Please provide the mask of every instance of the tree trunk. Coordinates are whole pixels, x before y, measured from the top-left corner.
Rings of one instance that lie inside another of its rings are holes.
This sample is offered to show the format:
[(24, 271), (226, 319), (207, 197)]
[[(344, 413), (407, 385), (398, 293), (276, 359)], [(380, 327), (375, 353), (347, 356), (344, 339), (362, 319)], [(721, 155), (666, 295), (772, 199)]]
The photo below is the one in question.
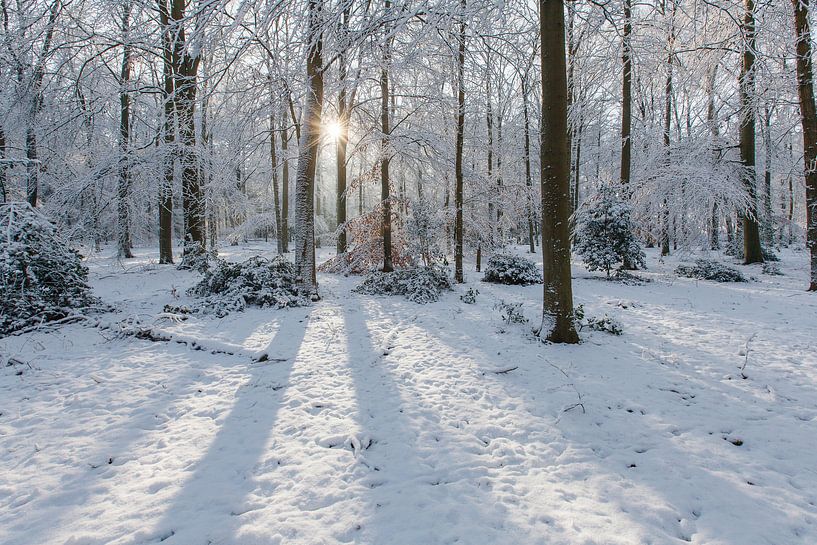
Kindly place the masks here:
[[(385, 39), (383, 45), (383, 63), (380, 75), (381, 107), (381, 130), (382, 134), (381, 145), (381, 193), (382, 215), (382, 233), (384, 256), (382, 272), (393, 272), (392, 255), (392, 218), (389, 171), (390, 157), (390, 146), (389, 142), (390, 134), (389, 123), (390, 119), (389, 104), (390, 93), (389, 85), (390, 44), (391, 38), (389, 34), (389, 25), (386, 25)], [(387, 20), (390, 15), (391, 0), (385, 0), (385, 14)]]
[[(336, 215), (338, 231), (336, 249), (337, 254), (346, 253), (348, 243), (345, 225), (347, 218), (347, 151), (349, 134), (350, 106), (347, 94), (347, 63), (345, 51), (341, 51), (338, 58), (339, 80), (340, 87), (338, 99), (338, 116), (339, 132), (336, 144), (336, 159), (337, 181), (336, 206)], [(341, 34), (343, 38), (347, 38), (351, 5), (347, 4), (343, 10), (341, 25)]]
[(529, 246), (529, 251), (532, 255), (536, 252), (535, 245), (535, 237), (533, 195), (531, 167), (530, 146), (529, 98), (527, 84), (527, 73), (523, 76), (522, 83), (523, 113), (524, 125), (524, 143), (525, 165), (525, 178), (527, 193), (527, 215)]
[(460, 0), (461, 16), (458, 40), (457, 71), (457, 90), (456, 94), (457, 106), (455, 152), (455, 279), (456, 283), (464, 283), (463, 266), (463, 155), (465, 112), (465, 89), (464, 72), (466, 45), (466, 24), (465, 20), (466, 0)]
[(131, 46), (129, 42), (131, 3), (127, 1), (123, 6), (122, 24), (123, 40), (123, 53), (120, 77), (120, 125), (119, 144), (120, 158), (117, 194), (118, 228), (118, 256), (122, 258), (132, 258), (129, 224), (129, 211), (128, 202), (130, 190), (129, 155), (130, 131), (130, 99), (129, 90), (131, 71)]
[(574, 324), (569, 232), (570, 194), (567, 112), (567, 94), (565, 46), (564, 0), (539, 0), (540, 21), (542, 114), (540, 141), (542, 212), (542, 242), (544, 283), (543, 306), (543, 319), (539, 334), (551, 342), (566, 343), (578, 343), (578, 338)]
[(755, 92), (755, 39), (756, 35), (754, 13), (755, 9), (754, 0), (744, 0), (745, 9), (742, 30), (744, 47), (742, 57), (742, 61), (739, 84), (740, 90), (741, 118), (740, 137), (740, 153), (741, 161), (744, 167), (743, 182), (749, 199), (749, 203), (746, 211), (742, 213), (744, 257), (744, 265), (763, 261), (758, 222), (756, 186), (755, 157), (755, 118), (753, 104)]
[[(716, 63), (711, 70), (708, 75), (706, 83), (707, 99), (707, 124), (709, 128), (712, 141), (712, 147), (716, 149), (719, 145), (719, 131), (715, 101), (715, 86), (718, 66)], [(714, 195), (711, 211), (710, 232), (710, 250), (716, 250), (720, 249), (719, 231), (719, 219), (720, 215), (717, 195)], [(720, 152), (713, 150), (713, 164), (720, 160)]]
[(278, 170), (275, 133), (276, 131), (276, 125), (274, 105), (271, 104), (271, 111), (269, 119), (270, 127), (270, 154), (272, 179), (273, 201), (275, 219), (277, 250), (278, 255), (282, 255), (284, 252), (281, 234), (282, 228), (281, 209), (280, 204), (278, 184)]
[(631, 140), (632, 112), (632, 65), (631, 42), (632, 25), (631, 14), (631, 0), (624, 0), (624, 23), (622, 43), (622, 61), (623, 65), (622, 88), (621, 138), (620, 181), (625, 188), (625, 192), (630, 192), (628, 187), (631, 177), (631, 154), (632, 144)]
[(184, 254), (199, 253), (205, 250), (206, 246), (204, 199), (203, 188), (199, 175), (198, 157), (195, 124), (195, 110), (197, 90), (197, 76), (201, 53), (190, 47), (186, 40), (184, 25), (186, 18), (185, 12), (188, 0), (172, 0), (171, 21), (173, 29), (173, 50), (175, 89), (174, 100), (178, 123), (182, 170), (182, 200), (185, 226), (184, 247)]
[(817, 291), (817, 109), (815, 105), (813, 82), (813, 66), (808, 4), (802, 0), (793, 0), (794, 18), (796, 34), (796, 50), (797, 58), (796, 65), (804, 151), (804, 171), (806, 183), (806, 212), (807, 246), (810, 252), (810, 274), (809, 291)]
[(175, 152), (174, 148), (175, 140), (175, 113), (173, 97), (174, 93), (172, 35), (172, 31), (169, 25), (169, 10), (165, 0), (158, 0), (160, 23), (162, 34), (163, 78), (163, 88), (162, 93), (164, 116), (162, 133), (163, 155), (163, 177), (160, 182), (159, 193), (159, 264), (173, 264), (172, 241), (173, 232), (172, 203)]
[(281, 215), (281, 230), (279, 236), (281, 243), (283, 253), (289, 253), (289, 199), (289, 160), (288, 156), (289, 130), (286, 118), (286, 113), (282, 112), (281, 125), (281, 136), (282, 164)]
[(323, 0), (308, 0), (308, 18), (307, 41), (309, 45), (306, 66), (307, 89), (303, 111), (303, 115), (296, 180), (295, 211), (296, 234), (295, 241), (295, 263), (297, 275), (302, 286), (314, 299), (318, 298), (315, 257), (314, 218), (315, 178), (320, 133), (324, 87), (323, 76), (323, 57), (322, 12)]

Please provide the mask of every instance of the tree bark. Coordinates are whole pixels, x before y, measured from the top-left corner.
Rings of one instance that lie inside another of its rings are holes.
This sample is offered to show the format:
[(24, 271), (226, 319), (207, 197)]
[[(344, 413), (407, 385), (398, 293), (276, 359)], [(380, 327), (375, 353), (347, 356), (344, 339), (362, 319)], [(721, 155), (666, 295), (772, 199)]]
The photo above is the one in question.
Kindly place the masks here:
[(162, 131), (163, 157), (163, 177), (160, 182), (159, 193), (159, 264), (173, 264), (172, 241), (173, 223), (172, 212), (173, 208), (172, 199), (174, 175), (175, 149), (175, 111), (173, 98), (174, 92), (172, 34), (169, 22), (169, 10), (166, 0), (158, 0), (159, 17), (162, 34), (163, 75), (163, 86), (162, 93), (164, 118)]
[(530, 133), (528, 85), (526, 80), (527, 73), (523, 75), (522, 82), (523, 113), (524, 125), (524, 144), (525, 166), (525, 180), (527, 192), (527, 215), (529, 246), (529, 251), (532, 255), (536, 252), (535, 245), (534, 211), (530, 151)]
[[(338, 118), (339, 132), (336, 144), (336, 159), (337, 181), (336, 206), (336, 215), (338, 231), (336, 249), (337, 254), (346, 253), (348, 243), (345, 225), (347, 218), (347, 151), (349, 134), (350, 108), (347, 92), (347, 57), (343, 49), (338, 56), (339, 81), (340, 87), (338, 98)], [(348, 26), (351, 9), (351, 5), (347, 4), (344, 8), (341, 21), (341, 36), (346, 40), (348, 33)], [(340, 46), (345, 47), (345, 43)]]
[(286, 113), (282, 112), (281, 125), (281, 140), (282, 162), (281, 215), (281, 230), (279, 236), (281, 243), (283, 253), (289, 253), (289, 199), (289, 159), (288, 155), (289, 131)]
[(463, 155), (465, 112), (465, 89), (464, 72), (466, 45), (466, 24), (465, 20), (466, 0), (460, 0), (461, 16), (458, 37), (457, 72), (457, 86), (456, 97), (457, 105), (455, 151), (455, 282), (464, 283), (463, 266)]
[(280, 204), (278, 184), (278, 164), (276, 149), (276, 141), (275, 137), (276, 127), (275, 111), (273, 103), (271, 106), (271, 110), (269, 118), (270, 130), (270, 155), (272, 180), (273, 200), (276, 232), (277, 252), (281, 256), (284, 252), (281, 234), (282, 226), (281, 209)]
[(117, 194), (118, 229), (118, 255), (122, 258), (132, 258), (129, 224), (129, 207), (128, 202), (130, 190), (129, 147), (130, 139), (130, 97), (129, 90), (131, 71), (131, 46), (129, 42), (131, 4), (129, 1), (124, 3), (122, 17), (123, 51), (120, 79), (120, 123), (119, 146), (120, 158)]
[[(384, 256), (382, 272), (393, 272), (392, 253), (392, 218), (389, 171), (391, 149), (389, 143), (390, 133), (389, 124), (390, 118), (389, 111), (390, 97), (389, 84), (390, 46), (391, 38), (389, 34), (390, 27), (387, 23), (385, 30), (385, 37), (383, 45), (383, 56), (380, 77), (381, 105), (381, 193), (382, 215), (382, 233)], [(387, 21), (390, 15), (391, 7), (391, 0), (385, 0), (385, 14)]]
[(755, 92), (755, 49), (756, 35), (754, 14), (755, 8), (754, 0), (744, 0), (745, 11), (742, 25), (743, 45), (742, 61), (739, 84), (741, 111), (740, 144), (740, 158), (744, 167), (743, 182), (749, 201), (747, 210), (741, 213), (743, 229), (744, 264), (763, 262), (762, 250), (760, 240), (757, 207), (755, 156), (755, 117), (753, 103)]
[(807, 244), (810, 254), (810, 274), (809, 291), (817, 291), (817, 110), (814, 99), (812, 50), (808, 3), (802, 0), (792, 0), (793, 4), (796, 36), (796, 49), (797, 59), (796, 63), (798, 90), (803, 136), (804, 160), (804, 171), (806, 183), (806, 204)]
[(578, 337), (574, 325), (574, 320), (570, 255), (569, 220), (571, 204), (570, 194), (567, 110), (567, 94), (565, 44), (564, 0), (539, 0), (542, 92), (542, 116), (540, 140), (542, 211), (542, 241), (544, 284), (542, 325), (538, 334), (553, 342), (564, 343), (578, 343)]
[(321, 120), (324, 89), (323, 72), (322, 0), (308, 0), (308, 21), (307, 38), (308, 50), (306, 66), (307, 88), (303, 113), (296, 180), (295, 208), (295, 220), (296, 234), (295, 241), (295, 267), (300, 284), (314, 299), (318, 298), (315, 257), (314, 218), (315, 178), (318, 150), (321, 132)]
[(622, 43), (622, 62), (623, 66), (622, 87), (621, 146), (620, 169), (620, 182), (625, 187), (625, 191), (629, 192), (628, 186), (631, 178), (631, 154), (632, 144), (631, 140), (632, 112), (632, 64), (631, 41), (632, 25), (631, 4), (632, 0), (624, 0), (624, 23)]

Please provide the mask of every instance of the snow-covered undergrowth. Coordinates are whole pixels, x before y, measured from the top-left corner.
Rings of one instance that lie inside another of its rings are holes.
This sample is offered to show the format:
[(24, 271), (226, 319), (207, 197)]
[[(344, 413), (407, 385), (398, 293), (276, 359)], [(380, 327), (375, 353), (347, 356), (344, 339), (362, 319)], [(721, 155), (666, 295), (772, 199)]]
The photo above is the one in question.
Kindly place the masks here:
[(195, 308), (214, 313), (219, 317), (225, 316), (231, 312), (244, 310), (248, 305), (254, 306), (279, 308), (305, 306), (309, 304), (309, 297), (298, 285), (296, 271), (293, 264), (280, 257), (269, 259), (262, 257), (253, 257), (239, 263), (220, 261), (208, 268), (200, 282), (189, 290), (190, 294), (201, 298)]
[(483, 278), (485, 282), (513, 285), (526, 285), (542, 283), (542, 274), (536, 264), (529, 259), (516, 255), (503, 253), (492, 255), (488, 260)]
[(39, 211), (24, 202), (0, 203), (0, 336), (40, 324), (70, 317), (99, 303), (91, 294), (87, 283), (88, 271), (80, 255), (58, 236), (55, 226)]
[[(758, 277), (758, 282), (721, 284), (678, 279), (671, 273), (678, 262), (648, 253), (648, 284), (637, 286), (577, 278), (574, 295), (589, 315), (615, 317), (626, 332), (621, 337), (584, 329), (580, 346), (546, 346), (529, 335), (540, 314), (541, 286), (486, 285), (467, 263), (466, 284), (422, 307), (404, 299), (350, 293), (360, 279), (319, 275), (322, 300), (309, 307), (274, 310), (253, 307), (221, 318), (197, 314), (178, 322), (162, 316), (164, 304), (192, 305), (185, 291), (200, 279), (196, 273), (155, 265), (155, 252), (145, 250), (124, 266), (111, 257), (90, 260), (91, 284), (97, 294), (121, 309), (105, 318), (112, 322), (135, 315), (176, 339), (198, 341), (197, 345), (110, 336), (110, 330), (74, 325), (0, 340), (0, 353), (14, 365), (0, 367), (0, 538), (2, 545), (206, 545), (314, 544), (465, 545), (604, 544), (809, 545), (817, 542), (817, 360), (815, 342), (817, 299), (805, 291), (806, 256), (783, 252), (782, 276), (760, 275), (760, 265), (742, 269)], [(275, 252), (270, 245), (253, 244), (221, 249), (231, 262)], [(519, 305), (530, 323), (506, 324), (493, 307), (500, 301)], [(465, 304), (458, 296), (478, 286), (475, 304)]]
[(719, 282), (745, 282), (747, 281), (743, 273), (736, 268), (711, 259), (697, 259), (693, 265), (681, 264), (674, 270), (678, 276), (703, 280), (709, 280)]
[(417, 267), (399, 268), (389, 273), (374, 271), (368, 273), (361, 284), (353, 290), (357, 293), (369, 295), (401, 295), (410, 301), (422, 304), (430, 303), (439, 300), (443, 292), (451, 289), (451, 280), (448, 270), (439, 266), (419, 266)]

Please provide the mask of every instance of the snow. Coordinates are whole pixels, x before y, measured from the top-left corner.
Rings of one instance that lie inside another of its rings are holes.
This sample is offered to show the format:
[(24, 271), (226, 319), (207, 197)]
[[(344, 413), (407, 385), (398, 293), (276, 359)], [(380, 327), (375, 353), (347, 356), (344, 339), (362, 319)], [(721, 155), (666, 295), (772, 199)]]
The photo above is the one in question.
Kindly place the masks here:
[[(351, 293), (362, 278), (318, 274), (322, 300), (308, 308), (252, 309), (220, 318), (196, 315), (182, 322), (158, 318), (165, 304), (190, 304), (186, 291), (200, 275), (157, 264), (153, 250), (144, 249), (124, 265), (109, 254), (88, 261), (94, 293), (119, 310), (100, 318), (103, 326), (131, 316), (180, 342), (154, 342), (115, 335), (114, 329), (80, 324), (0, 340), (0, 353), (21, 363), (0, 368), (0, 542), (5, 545), (72, 544), (407, 544), (809, 544), (817, 542), (817, 297), (806, 292), (806, 255), (783, 251), (782, 276), (762, 276), (760, 266), (741, 268), (758, 281), (720, 284), (674, 277), (675, 257), (661, 264), (648, 249), (649, 270), (636, 273), (653, 281), (639, 287), (607, 281), (575, 264), (575, 296), (588, 315), (611, 315), (623, 325), (622, 337), (584, 330), (579, 346), (544, 345), (529, 334), (541, 311), (541, 286), (507, 286), (483, 283), (470, 265), (466, 283), (431, 304)], [(221, 249), (230, 261), (274, 253), (274, 244), (255, 243)], [(521, 304), (531, 323), (507, 325), (493, 307), (499, 300)], [(470, 286), (480, 290), (475, 305), (463, 304), (459, 298)]]

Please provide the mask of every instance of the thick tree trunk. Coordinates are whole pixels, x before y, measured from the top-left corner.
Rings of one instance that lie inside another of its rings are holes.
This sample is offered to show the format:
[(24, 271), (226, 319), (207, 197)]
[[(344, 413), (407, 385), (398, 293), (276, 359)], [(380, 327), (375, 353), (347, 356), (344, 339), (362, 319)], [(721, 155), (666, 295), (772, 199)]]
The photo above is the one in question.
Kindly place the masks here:
[[(620, 177), (621, 184), (626, 187), (630, 183), (631, 175), (631, 154), (632, 144), (631, 140), (632, 112), (632, 63), (631, 40), (632, 27), (631, 4), (632, 0), (624, 0), (624, 22), (622, 42), (622, 63), (623, 67), (622, 84), (621, 138)], [(624, 190), (629, 192), (629, 188)]]
[(543, 307), (543, 319), (539, 334), (551, 342), (575, 343), (579, 340), (574, 325), (574, 320), (570, 255), (569, 219), (570, 213), (570, 164), (568, 152), (567, 95), (565, 45), (564, 0), (539, 0), (540, 26), (542, 97), (542, 116), (540, 140), (542, 211), (542, 241), (544, 284)]
[(195, 109), (198, 83), (197, 78), (201, 55), (187, 45), (184, 24), (188, 0), (172, 0), (171, 21), (173, 32), (173, 48), (175, 91), (174, 98), (178, 124), (182, 172), (182, 199), (185, 227), (184, 254), (203, 252), (206, 248), (205, 217), (205, 203), (203, 187), (200, 179), (195, 122)]
[(309, 45), (306, 67), (307, 89), (303, 111), (303, 117), (296, 179), (295, 210), (295, 264), (298, 277), (302, 287), (309, 292), (314, 299), (318, 298), (315, 257), (314, 219), (315, 177), (319, 144), (321, 133), (321, 122), (324, 87), (323, 72), (322, 0), (308, 0), (308, 18), (307, 41)]
[(120, 158), (117, 194), (118, 229), (118, 255), (122, 258), (132, 258), (129, 224), (129, 206), (128, 202), (130, 190), (129, 154), (130, 132), (130, 99), (129, 90), (131, 70), (131, 47), (129, 40), (131, 3), (127, 1), (123, 7), (122, 23), (123, 39), (123, 53), (120, 77), (120, 122), (119, 145)]
[(746, 211), (742, 213), (744, 257), (744, 263), (749, 264), (763, 261), (758, 222), (756, 186), (755, 155), (755, 117), (753, 103), (755, 92), (755, 38), (756, 34), (754, 14), (755, 8), (754, 0), (744, 0), (745, 9), (742, 30), (744, 47), (743, 51), (739, 85), (741, 109), (740, 148), (741, 161), (744, 167), (743, 182), (749, 199), (749, 203)]
[[(793, 0), (796, 40), (798, 92), (803, 133), (804, 161), (804, 171), (806, 183), (806, 206), (807, 246), (810, 252), (810, 274), (809, 291), (817, 291), (817, 110), (814, 97), (813, 68), (810, 25), (809, 24), (809, 5), (802, 0)], [(793, 209), (793, 199), (789, 208)]]
[(456, 94), (457, 106), (455, 152), (455, 279), (456, 283), (464, 283), (463, 266), (463, 155), (465, 112), (465, 88), (464, 73), (466, 42), (466, 24), (465, 20), (466, 0), (460, 0), (461, 18), (458, 39), (457, 72), (457, 89)]

